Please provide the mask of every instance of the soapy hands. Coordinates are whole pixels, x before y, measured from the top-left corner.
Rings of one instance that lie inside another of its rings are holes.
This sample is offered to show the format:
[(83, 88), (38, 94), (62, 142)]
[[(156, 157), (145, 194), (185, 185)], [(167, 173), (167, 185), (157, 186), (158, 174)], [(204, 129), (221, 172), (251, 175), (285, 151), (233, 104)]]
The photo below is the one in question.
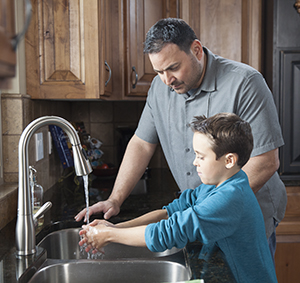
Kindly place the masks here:
[(83, 229), (78, 233), (82, 236), (82, 240), (79, 243), (80, 246), (86, 246), (85, 250), (88, 252), (93, 249), (93, 253), (102, 252), (101, 249), (105, 246), (110, 243), (118, 243), (131, 246), (146, 247), (145, 236), (145, 231), (148, 224), (158, 222), (163, 219), (168, 219), (168, 214), (166, 209), (158, 209), (131, 220), (119, 223), (115, 225), (105, 220), (95, 220), (88, 225), (83, 225), (82, 227)]
[(92, 253), (96, 253), (98, 252), (105, 253), (100, 249), (105, 246), (110, 242), (109, 239), (109, 231), (113, 228), (115, 228), (115, 225), (105, 220), (95, 220), (88, 225), (83, 225), (82, 228), (83, 228), (79, 233), (80, 236), (82, 236), (82, 239), (79, 243), (80, 247), (86, 245), (85, 251), (88, 252), (93, 249)]

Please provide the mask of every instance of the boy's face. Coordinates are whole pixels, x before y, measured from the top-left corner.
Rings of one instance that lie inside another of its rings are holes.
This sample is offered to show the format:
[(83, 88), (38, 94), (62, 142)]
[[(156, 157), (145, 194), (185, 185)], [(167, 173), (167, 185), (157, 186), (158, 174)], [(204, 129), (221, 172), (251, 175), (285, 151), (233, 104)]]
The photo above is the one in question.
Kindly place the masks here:
[(211, 142), (207, 136), (201, 133), (195, 132), (193, 138), (193, 146), (195, 154), (196, 155), (193, 164), (196, 168), (199, 176), (201, 180), (204, 184), (213, 185), (217, 186), (223, 182), (228, 179), (228, 170), (226, 167), (226, 154), (217, 160), (216, 159), (216, 155), (211, 148)]

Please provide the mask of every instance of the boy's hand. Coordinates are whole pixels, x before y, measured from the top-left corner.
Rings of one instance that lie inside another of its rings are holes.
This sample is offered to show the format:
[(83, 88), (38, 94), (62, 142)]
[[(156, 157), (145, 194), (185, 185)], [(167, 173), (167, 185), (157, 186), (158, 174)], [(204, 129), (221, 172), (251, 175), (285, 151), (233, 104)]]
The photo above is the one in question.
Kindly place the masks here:
[(96, 219), (90, 223), (89, 226), (104, 225), (108, 227), (115, 227), (115, 225), (114, 224), (110, 222), (105, 220)]
[(104, 252), (100, 249), (105, 246), (109, 243), (109, 240), (108, 233), (110, 228), (114, 225), (108, 222), (106, 223), (101, 223), (101, 220), (94, 223), (92, 223), (96, 221), (93, 221), (90, 225), (84, 225), (82, 226), (83, 230), (82, 229), (79, 233), (83, 238), (79, 243), (80, 246), (87, 245), (86, 249), (85, 247), (86, 252), (89, 252), (92, 248), (94, 254), (98, 251), (103, 253)]

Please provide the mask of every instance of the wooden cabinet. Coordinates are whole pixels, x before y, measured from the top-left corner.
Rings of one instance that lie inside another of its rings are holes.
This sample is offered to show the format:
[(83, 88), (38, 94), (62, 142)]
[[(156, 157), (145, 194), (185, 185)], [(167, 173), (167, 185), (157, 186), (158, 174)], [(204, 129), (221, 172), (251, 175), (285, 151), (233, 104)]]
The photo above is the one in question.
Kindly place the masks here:
[(180, 17), (190, 24), (203, 44), (209, 48), (215, 53), (227, 58), (246, 63), (261, 71), (261, 41), (262, 29), (261, 25), (262, 11), (262, 0), (228, 0), (224, 1), (212, 0), (181, 0), (177, 1), (159, 0), (152, 1), (142, 0), (127, 0), (126, 12), (127, 20), (127, 34), (126, 41), (127, 59), (126, 93), (128, 97), (141, 97), (146, 96), (151, 82), (155, 74), (147, 55), (143, 55), (143, 45), (148, 29), (158, 20), (165, 17)]
[(16, 54), (12, 46), (11, 42), (12, 38), (15, 34), (14, 15), (14, 1), (8, 0), (0, 1), (0, 89), (6, 87), (5, 80), (6, 82), (6, 78), (13, 77), (15, 76)]
[(268, 2), (268, 10), (273, 9), (274, 13), (273, 24), (268, 32), (273, 36), (270, 39), (270, 47), (269, 51), (272, 55), (272, 61), (268, 63), (272, 68), (272, 79), (271, 83), (275, 100), (278, 109), (280, 122), (282, 127), (285, 144), (280, 150), (280, 175), (283, 180), (300, 180), (300, 131), (299, 124), (300, 115), (299, 111), (300, 97), (300, 31), (299, 27), (300, 23), (300, 15), (294, 7), (296, 1), (292, 0), (277, 0)]
[(176, 0), (127, 0), (126, 3), (126, 51), (127, 49), (126, 58), (126, 96), (135, 98), (140, 97), (145, 97), (150, 86), (152, 80), (156, 73), (154, 72), (148, 56), (143, 53), (143, 45), (147, 32), (152, 25), (160, 19), (168, 17), (177, 17)]
[(298, 242), (277, 242), (277, 246), (275, 256), (275, 262), (277, 278), (279, 283), (292, 283), (299, 282), (300, 272), (299, 268), (300, 254), (300, 241)]
[(100, 21), (101, 28), (99, 30), (102, 34), (103, 42), (99, 45), (101, 56), (102, 68), (100, 68), (101, 87), (102, 99), (117, 100), (122, 99), (124, 94), (124, 44), (124, 31), (123, 27), (124, 19), (124, 9), (123, 0), (101, 0), (101, 11), (103, 11)]
[[(113, 57), (107, 45), (107, 39), (114, 34), (112, 28), (120, 28), (118, 14), (109, 12), (118, 0), (100, 0), (78, 1), (71, 0), (67, 1), (59, 0), (32, 0), (33, 9), (32, 22), (27, 33), (26, 40), (26, 61), (27, 93), (34, 99), (95, 99), (109, 97), (112, 92), (112, 78), (108, 83), (108, 80), (105, 62), (108, 55), (107, 64), (114, 65), (111, 61)], [(110, 27), (110, 21), (114, 21), (114, 27)]]
[(179, 0), (180, 9), (180, 17), (186, 21), (194, 30), (197, 36), (204, 46), (208, 48), (214, 53), (226, 58), (245, 63), (250, 65), (260, 71), (261, 70), (262, 28), (261, 24), (262, 12), (262, 0), (228, 0), (224, 1), (212, 0)]
[(276, 271), (278, 280), (279, 283), (293, 283), (299, 281), (300, 273), (298, 266), (300, 259), (300, 186), (286, 186), (287, 194), (287, 204), (285, 216), (281, 223), (279, 225), (276, 230), (277, 240), (277, 246), (275, 256)]
[(180, 17), (187, 21), (195, 30), (203, 44), (219, 55), (247, 63), (260, 70), (261, 60), (261, 0), (228, 0), (224, 1), (210, 0), (93, 0), (86, 1), (63, 0), (32, 0), (33, 6), (33, 16), (32, 23), (26, 37), (27, 92), (35, 99), (74, 99), (145, 100), (150, 85), (155, 73), (148, 58), (143, 52), (143, 44), (148, 30), (159, 19), (167, 17)]

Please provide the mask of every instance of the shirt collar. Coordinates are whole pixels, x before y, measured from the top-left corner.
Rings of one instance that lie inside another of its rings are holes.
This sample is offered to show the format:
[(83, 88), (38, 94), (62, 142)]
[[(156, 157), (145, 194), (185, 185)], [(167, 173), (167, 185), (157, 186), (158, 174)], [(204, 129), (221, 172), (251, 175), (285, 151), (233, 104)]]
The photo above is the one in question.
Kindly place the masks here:
[(187, 95), (185, 93), (186, 98), (192, 98), (198, 95), (203, 91), (204, 92), (212, 92), (216, 90), (216, 74), (217, 70), (216, 65), (216, 58), (214, 54), (208, 49), (206, 47), (202, 47), (207, 57), (207, 62), (206, 71), (202, 82), (199, 88), (190, 90)]

